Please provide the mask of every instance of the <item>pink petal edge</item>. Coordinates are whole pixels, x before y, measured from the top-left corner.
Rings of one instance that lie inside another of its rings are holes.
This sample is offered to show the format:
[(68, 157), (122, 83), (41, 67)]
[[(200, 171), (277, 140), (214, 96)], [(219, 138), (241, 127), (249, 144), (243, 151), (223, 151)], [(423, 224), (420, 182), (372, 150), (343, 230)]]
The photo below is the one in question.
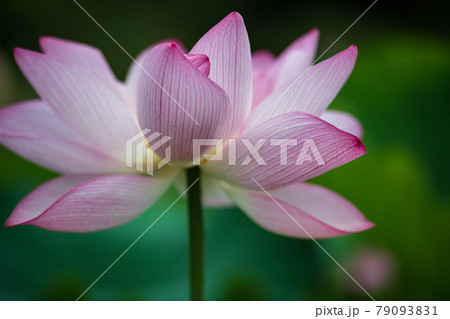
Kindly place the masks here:
[(310, 239), (316, 239), (334, 237), (366, 230), (375, 226), (364, 217), (355, 206), (339, 195), (323, 187), (311, 184), (297, 183), (280, 189), (269, 191), (270, 196), (260, 189), (256, 191), (238, 188), (225, 183), (224, 189), (246, 215), (261, 227), (274, 233), (286, 236)]
[(52, 180), (40, 186), (24, 198), (17, 206), (5, 223), (7, 227), (18, 225), (32, 225), (55, 231), (70, 232), (91, 232), (110, 228), (127, 222), (138, 216), (164, 193), (178, 174), (178, 170), (170, 169), (156, 177), (148, 177), (133, 175), (111, 175), (99, 177), (91, 175), (67, 175)]
[[(229, 165), (229, 147), (224, 148), (222, 161), (209, 161), (202, 166), (207, 173), (237, 186), (253, 189), (258, 189), (252, 178), (256, 179), (265, 189), (272, 189), (307, 180), (320, 175), (330, 170), (345, 164), (365, 154), (366, 150), (360, 139), (353, 135), (343, 131), (313, 115), (301, 112), (291, 112), (276, 117), (260, 124), (241, 134), (240, 138), (236, 140), (236, 165)], [(296, 141), (297, 145), (290, 146), (287, 153), (286, 165), (281, 165), (280, 154), (280, 146), (271, 145), (271, 139), (291, 139)], [(251, 155), (250, 160), (246, 165), (242, 165), (250, 154), (242, 140), (248, 140), (252, 145), (256, 145), (258, 141), (263, 140), (263, 143), (258, 152), (264, 163), (258, 163)], [(307, 153), (312, 159), (297, 164), (297, 160), (301, 153), (304, 146)], [(308, 140), (312, 140), (323, 162), (323, 163), (312, 155), (316, 152), (304, 143)]]

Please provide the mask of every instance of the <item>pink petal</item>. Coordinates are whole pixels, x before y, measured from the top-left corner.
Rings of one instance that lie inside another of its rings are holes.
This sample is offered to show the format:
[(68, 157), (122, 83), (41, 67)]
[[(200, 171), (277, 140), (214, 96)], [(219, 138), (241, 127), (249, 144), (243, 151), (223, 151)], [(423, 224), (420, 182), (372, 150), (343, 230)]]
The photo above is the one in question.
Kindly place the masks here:
[(197, 43), (190, 52), (192, 54), (204, 54), (209, 57), (211, 66), (209, 78), (222, 87), (229, 96), (231, 103), (231, 119), (226, 130), (229, 136), (233, 135), (238, 130), (250, 111), (251, 105), (252, 87), (252, 73), (250, 45), (246, 29), (242, 18), (238, 13), (234, 12), (226, 17), (203, 36)]
[(320, 118), (329, 123), (344, 131), (354, 135), (358, 137), (358, 138), (362, 138), (363, 133), (363, 129), (361, 123), (352, 115), (345, 112), (332, 110), (328, 110), (323, 113)]
[(42, 185), (28, 195), (20, 202), (6, 222), (6, 226), (13, 226), (21, 224), (32, 225), (55, 231), (72, 232), (88, 232), (106, 229), (125, 223), (135, 218), (158, 199), (167, 189), (177, 174), (178, 170), (171, 170), (158, 177), (148, 177), (133, 175), (112, 175), (100, 177), (89, 175), (68, 175), (50, 181)]
[(278, 115), (294, 111), (300, 111), (320, 116), (325, 110), (337, 94), (346, 81), (352, 70), (356, 60), (357, 52), (356, 46), (352, 46), (347, 49), (337, 54), (331, 58), (311, 67), (294, 79), (286, 83), (265, 99), (255, 110), (247, 121), (247, 125), (253, 126)]
[(16, 61), (27, 78), (45, 102), (51, 106), (63, 121), (67, 125), (83, 140), (90, 145), (106, 153), (122, 158), (124, 154), (126, 140), (135, 135), (138, 131), (137, 124), (114, 92), (100, 80), (83, 69), (61, 60), (59, 58), (22, 49), (15, 49), (15, 55)]
[(188, 54), (184, 56), (186, 57), (186, 59), (200, 71), (205, 75), (208, 76), (210, 71), (210, 64), (209, 60), (207, 56), (202, 54)]
[(297, 76), (307, 69), (313, 61), (317, 47), (319, 33), (317, 29), (314, 29), (309, 32), (294, 42), (276, 59), (271, 52), (264, 50), (257, 51), (252, 54), (252, 71), (253, 93), (252, 108), (254, 108), (269, 95), (283, 84)]
[(38, 164), (55, 171), (67, 174), (84, 174), (95, 173), (100, 174), (125, 171), (126, 168), (124, 164), (90, 147), (77, 138), (70, 130), (57, 116), (51, 107), (38, 100), (34, 100), (17, 104), (0, 110), (0, 142), (9, 149)]
[(274, 54), (269, 51), (265, 50), (260, 50), (253, 53), (252, 54), (252, 69), (255, 70), (255, 69), (262, 70), (268, 70), (270, 66), (271, 67), (275, 60)]
[(183, 53), (187, 52), (187, 51), (182, 43), (176, 39), (169, 39), (162, 41), (158, 42), (150, 46), (140, 53), (133, 62), (130, 67), (127, 74), (126, 79), (126, 84), (133, 93), (133, 94), (137, 94), (137, 83), (139, 76), (142, 71), (143, 64), (145, 59), (154, 47), (162, 43), (175, 43), (178, 47)]
[(271, 72), (275, 80), (275, 90), (285, 83), (297, 77), (313, 63), (317, 48), (319, 36), (319, 32), (317, 29), (313, 29), (295, 41), (285, 49), (272, 65)]
[(374, 227), (373, 223), (369, 222), (358, 210), (355, 206), (339, 195), (325, 188), (316, 185), (303, 183), (297, 183), (289, 186), (268, 192), (270, 196), (262, 190), (256, 191), (238, 188), (230, 185), (225, 185), (225, 190), (233, 200), (253, 221), (266, 230), (282, 235), (301, 238), (314, 239), (334, 237), (365, 230)]
[(253, 90), (252, 109), (255, 107), (263, 100), (273, 91), (274, 87), (274, 79), (272, 75), (269, 70), (275, 60), (274, 56), (271, 52), (264, 50), (253, 52), (252, 57), (252, 84)]
[(82, 68), (86, 71), (94, 75), (112, 87), (116, 84), (116, 79), (111, 69), (102, 52), (96, 48), (92, 47), (88, 45), (52, 37), (41, 37), (39, 40), (40, 46), (45, 53), (55, 56), (65, 61), (70, 62)]
[[(142, 128), (146, 128), (172, 138), (166, 145), (171, 147), (172, 161), (192, 164), (193, 158), (193, 139), (220, 138), (229, 113), (229, 99), (224, 91), (188, 61), (175, 44), (160, 44), (151, 51), (145, 60), (143, 65), (147, 73), (143, 72), (138, 81), (138, 95), (137, 104), (139, 121)], [(166, 147), (154, 150), (158, 155), (164, 157)]]
[[(202, 172), (200, 178), (202, 197), (202, 201), (203, 205), (207, 208), (222, 208), (231, 207), (235, 206), (233, 202), (225, 192), (220, 184), (219, 180), (207, 174)], [(177, 189), (180, 193), (184, 192), (188, 186), (186, 180), (186, 174), (180, 174), (175, 181), (175, 185)]]
[[(242, 134), (236, 142), (236, 165), (229, 165), (229, 147), (224, 149), (223, 161), (209, 161), (202, 166), (205, 171), (219, 178), (236, 185), (247, 188), (255, 189), (259, 188), (252, 179), (254, 178), (266, 189), (273, 189), (294, 183), (310, 179), (351, 161), (366, 153), (364, 146), (360, 140), (355, 136), (338, 129), (317, 117), (310, 114), (299, 112), (292, 112), (274, 118), (261, 124)], [(263, 143), (258, 153), (263, 162), (258, 162), (254, 157), (250, 156), (251, 161), (247, 165), (243, 165), (250, 153), (241, 140), (248, 139), (252, 145), (256, 145), (259, 140), (263, 139)], [(271, 140), (290, 139), (294, 140), (297, 144), (288, 147), (285, 166), (281, 160), (281, 146), (271, 145)], [(310, 159), (305, 159), (305, 155), (300, 157), (304, 161), (298, 161), (303, 149), (306, 155), (310, 155)], [(312, 140), (314, 145), (310, 145)]]
[(273, 90), (274, 82), (268, 71), (260, 69), (253, 69), (252, 77), (253, 89), (252, 109), (259, 105), (261, 101), (263, 101)]
[(130, 91), (121, 83), (116, 78), (102, 52), (97, 48), (84, 44), (53, 37), (41, 37), (39, 40), (40, 46), (45, 53), (60, 58), (60, 59), (73, 64), (84, 69), (86, 71), (99, 79), (113, 91), (128, 109), (133, 109), (135, 102)]

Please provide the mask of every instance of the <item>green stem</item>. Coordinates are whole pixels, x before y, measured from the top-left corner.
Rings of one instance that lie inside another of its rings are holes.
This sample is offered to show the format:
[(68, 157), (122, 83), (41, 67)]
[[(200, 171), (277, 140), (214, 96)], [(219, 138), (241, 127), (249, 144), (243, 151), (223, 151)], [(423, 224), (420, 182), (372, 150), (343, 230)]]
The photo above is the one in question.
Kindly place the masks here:
[(204, 234), (202, 212), (200, 181), (200, 168), (197, 166), (187, 169), (187, 177), (188, 187), (191, 186), (187, 192), (188, 196), (189, 226), (190, 261), (190, 296), (191, 300), (204, 300)]

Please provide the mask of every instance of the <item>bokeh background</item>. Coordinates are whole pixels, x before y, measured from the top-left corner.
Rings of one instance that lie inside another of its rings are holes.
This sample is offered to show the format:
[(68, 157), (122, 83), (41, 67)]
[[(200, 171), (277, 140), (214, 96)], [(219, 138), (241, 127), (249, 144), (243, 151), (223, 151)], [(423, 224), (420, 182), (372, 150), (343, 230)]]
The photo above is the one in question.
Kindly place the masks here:
[[(449, 299), (450, 223), (449, 116), (450, 44), (445, 2), (428, 4), (422, 2), (381, 0), (334, 45), (323, 58), (327, 58), (354, 43), (359, 47), (359, 56), (353, 75), (330, 107), (355, 113), (365, 127), (364, 142), (368, 151), (366, 156), (315, 179), (316, 183), (332, 188), (356, 204), (377, 227), (365, 232), (319, 242), (378, 300), (408, 300)], [(321, 29), (320, 55), (373, 1), (182, 1), (78, 1), (80, 2), (133, 57), (152, 43), (171, 37), (179, 38), (189, 48), (211, 27), (233, 10), (240, 12), (245, 19), (253, 50), (264, 48), (278, 53), (292, 41), (313, 27)], [(212, 300), (368, 300), (367, 296), (311, 241), (286, 238), (263, 231), (236, 208), (205, 211), (206, 239), (207, 299)], [(52, 232), (28, 226), (0, 229), (0, 300), (72, 300), (77, 298), (167, 207), (178, 196), (173, 188), (161, 200), (137, 220), (111, 230), (88, 234), (68, 234)], [(119, 79), (123, 79), (131, 62), (121, 49), (70, 0), (44, 1), (15, 0), (3, 3), (0, 13), (0, 106), (37, 96), (13, 62), (12, 49), (17, 46), (38, 50), (38, 36), (51, 35), (87, 43), (101, 48)], [(83, 298), (90, 300), (184, 300), (188, 298), (187, 232), (186, 203), (181, 199)], [(28, 192), (57, 175), (30, 163), (0, 146), (0, 222), (4, 222), (15, 206)]]

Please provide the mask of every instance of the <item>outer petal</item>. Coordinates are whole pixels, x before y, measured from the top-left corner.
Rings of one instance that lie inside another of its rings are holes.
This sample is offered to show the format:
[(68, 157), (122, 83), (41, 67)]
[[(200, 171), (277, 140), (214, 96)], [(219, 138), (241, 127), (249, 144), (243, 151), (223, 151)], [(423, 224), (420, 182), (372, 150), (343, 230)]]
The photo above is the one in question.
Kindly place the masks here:
[(113, 89), (117, 81), (109, 65), (101, 51), (88, 45), (51, 37), (40, 37), (39, 42), (41, 47), (44, 52), (81, 67), (86, 71), (94, 75), (106, 83)]
[[(210, 161), (203, 165), (204, 170), (219, 178), (242, 187), (253, 189), (259, 189), (253, 178), (259, 182), (265, 189), (273, 189), (294, 183), (310, 179), (353, 160), (366, 153), (364, 146), (360, 140), (355, 136), (345, 132), (310, 114), (299, 112), (292, 112), (274, 118), (256, 126), (248, 132), (244, 132), (236, 142), (236, 165), (229, 165), (230, 147), (224, 149), (223, 161)], [(277, 145), (271, 145), (272, 141), (283, 139), (295, 140), (297, 145), (288, 146), (285, 165), (281, 160), (281, 147)], [(264, 142), (258, 152), (259, 156), (264, 162), (255, 160), (242, 141), (247, 139), (252, 145), (256, 145), (262, 138)], [(250, 155), (250, 162), (246, 165), (242, 165)], [(306, 159), (303, 155), (309, 155), (310, 159)], [(305, 161), (298, 161), (300, 156)], [(307, 140), (313, 140), (313, 144)]]
[(297, 183), (286, 187), (271, 191), (269, 196), (263, 191), (253, 191), (234, 187), (226, 184), (224, 188), (237, 205), (255, 222), (262, 227), (268, 230), (281, 235), (310, 239), (311, 237), (315, 239), (333, 237), (361, 231), (371, 228), (375, 225), (367, 220), (355, 206), (337, 194), (325, 188), (315, 185), (303, 183)]
[(250, 46), (245, 26), (242, 18), (238, 13), (234, 12), (226, 17), (203, 36), (197, 43), (190, 52), (193, 54), (204, 54), (209, 57), (211, 65), (209, 77), (223, 88), (230, 98), (232, 111), (231, 119), (226, 130), (229, 134), (235, 134), (249, 113), (251, 108), (252, 84), (252, 71)]
[(41, 37), (39, 40), (40, 46), (45, 53), (55, 56), (63, 60), (74, 64), (82, 68), (87, 72), (95, 76), (99, 79), (112, 90), (131, 112), (135, 110), (135, 99), (130, 90), (117, 80), (102, 52), (98, 49), (85, 44), (74, 42), (53, 37)]
[(352, 115), (345, 112), (332, 110), (328, 110), (323, 113), (320, 117), (322, 119), (342, 130), (361, 138), (363, 134), (363, 129), (361, 123)]
[[(223, 208), (236, 206), (233, 202), (229, 197), (224, 191), (217, 179), (207, 174), (202, 172), (200, 178), (201, 183), (202, 201), (204, 206), (208, 208)], [(185, 190), (187, 186), (186, 181), (186, 174), (180, 174), (175, 181), (175, 185), (178, 191), (181, 193)]]
[(80, 141), (58, 117), (52, 109), (42, 101), (35, 100), (22, 103), (0, 110), (0, 142), (8, 148), (26, 158), (38, 164), (55, 171), (68, 174), (75, 173), (116, 173), (127, 170), (124, 164), (94, 149)]
[(313, 63), (317, 48), (319, 36), (319, 32), (317, 29), (313, 29), (295, 41), (283, 51), (272, 66), (271, 69), (271, 73), (275, 79), (274, 86), (276, 89), (288, 81), (297, 77)]
[(53, 56), (41, 54), (23, 49), (15, 49), (16, 60), (23, 72), (44, 101), (48, 103), (65, 123), (81, 138), (92, 146), (114, 156), (124, 157), (124, 152), (126, 140), (135, 135), (138, 130), (137, 125), (128, 111), (124, 108), (122, 103), (114, 92), (100, 80), (82, 69)]
[(278, 115), (294, 111), (300, 111), (320, 116), (325, 110), (337, 94), (346, 81), (352, 70), (356, 60), (357, 52), (356, 46), (353, 45), (347, 49), (337, 54), (331, 58), (311, 67), (294, 79), (286, 83), (265, 99), (255, 110), (247, 121), (248, 125), (253, 126)]
[[(138, 117), (142, 128), (147, 128), (173, 138), (166, 145), (171, 147), (172, 161), (192, 164), (193, 156), (193, 139), (211, 139), (221, 137), (229, 112), (229, 100), (224, 90), (208, 78), (185, 58), (183, 54), (175, 44), (161, 44), (154, 48), (149, 54), (144, 62), (144, 68), (148, 73), (142, 72), (138, 82)], [(160, 148), (155, 150), (158, 155), (164, 157), (164, 150)]]
[(152, 178), (134, 175), (114, 175), (99, 177), (84, 175), (68, 175), (50, 181), (36, 189), (21, 201), (6, 222), (6, 226), (12, 226), (21, 224), (32, 225), (56, 231), (71, 232), (90, 232), (110, 228), (127, 222), (135, 218), (160, 197), (168, 188), (179, 171), (172, 169), (160, 176)]

